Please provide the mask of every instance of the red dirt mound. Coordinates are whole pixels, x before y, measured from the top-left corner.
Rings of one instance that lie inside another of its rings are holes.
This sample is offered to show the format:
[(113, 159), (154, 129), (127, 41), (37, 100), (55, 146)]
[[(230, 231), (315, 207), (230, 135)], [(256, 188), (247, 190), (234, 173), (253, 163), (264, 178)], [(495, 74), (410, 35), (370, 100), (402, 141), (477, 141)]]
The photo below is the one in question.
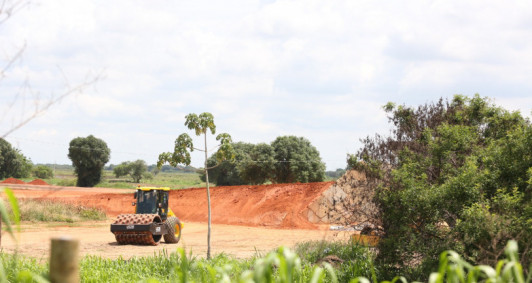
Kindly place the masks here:
[[(255, 186), (227, 186), (211, 188), (212, 223), (223, 224), (253, 226), (263, 226), (275, 228), (282, 228), (317, 229), (318, 225), (312, 223), (307, 219), (308, 206), (320, 197), (328, 189), (332, 186), (334, 182), (278, 184)], [(109, 217), (115, 217), (119, 214), (126, 213), (134, 213), (134, 207), (130, 204), (134, 201), (132, 193), (111, 193), (93, 192), (86, 190), (62, 187), (56, 190), (46, 189), (48, 187), (35, 187), (35, 190), (16, 190), (15, 194), (19, 197), (26, 198), (43, 198), (92, 206), (104, 210)], [(207, 204), (205, 187), (170, 191), (170, 207), (179, 218), (185, 222), (207, 222)]]
[(8, 178), (3, 181), (1, 182), (0, 183), (15, 184), (25, 184), (25, 182), (17, 179), (15, 178)]
[(30, 182), (27, 182), (27, 184), (34, 185), (50, 185), (41, 179), (36, 179)]
[[(223, 224), (278, 227), (285, 228), (315, 228), (316, 226), (308, 221), (306, 211), (308, 206), (333, 184), (333, 182), (321, 182), (317, 183), (278, 184), (255, 186), (231, 186), (215, 187), (211, 189), (212, 222)], [(196, 189), (170, 191), (170, 206), (176, 215), (186, 221), (207, 222), (207, 204), (205, 187)]]

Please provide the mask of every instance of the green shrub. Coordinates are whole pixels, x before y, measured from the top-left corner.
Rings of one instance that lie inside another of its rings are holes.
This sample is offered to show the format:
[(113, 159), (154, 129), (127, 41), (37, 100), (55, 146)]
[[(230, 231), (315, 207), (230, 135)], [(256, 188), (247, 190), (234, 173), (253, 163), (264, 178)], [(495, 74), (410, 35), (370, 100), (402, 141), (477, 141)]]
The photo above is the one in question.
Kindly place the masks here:
[(346, 282), (351, 278), (362, 276), (368, 277), (372, 277), (372, 272), (376, 272), (375, 268), (373, 267), (374, 255), (368, 248), (357, 243), (349, 242), (312, 241), (296, 244), (295, 251), (305, 264), (306, 263), (313, 265), (320, 264), (323, 262), (333, 261), (339, 258), (340, 262), (335, 262), (335, 267), (338, 277), (341, 282)]
[(39, 166), (35, 166), (32, 171), (33, 175), (34, 176), (41, 179), (49, 179), (54, 177), (53, 171), (50, 167), (43, 165), (37, 165)]
[(60, 186), (76, 186), (76, 184), (77, 180), (74, 178), (69, 178), (67, 179), (61, 179), (57, 181), (57, 185)]

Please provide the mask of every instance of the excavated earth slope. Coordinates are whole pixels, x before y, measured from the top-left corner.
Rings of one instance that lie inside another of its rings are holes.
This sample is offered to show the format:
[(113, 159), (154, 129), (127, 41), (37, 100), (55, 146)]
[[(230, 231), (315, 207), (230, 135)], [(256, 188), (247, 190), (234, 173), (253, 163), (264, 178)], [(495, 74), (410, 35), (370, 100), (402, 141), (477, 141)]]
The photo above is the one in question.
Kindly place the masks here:
[[(331, 187), (334, 182), (321, 182), (317, 183), (278, 184), (254, 186), (224, 186), (211, 188), (212, 223), (253, 226), (265, 226), (275, 228), (286, 228), (315, 229), (319, 227), (308, 220), (308, 206), (321, 197), (322, 193)], [(50, 199), (57, 201), (61, 201), (99, 208), (105, 211), (110, 218), (122, 213), (133, 213), (133, 190), (127, 190), (92, 188), (59, 187), (53, 186), (38, 186), (10, 185), (18, 198), (27, 198)], [(185, 222), (207, 222), (207, 204), (205, 187), (170, 191), (170, 206), (176, 215)]]

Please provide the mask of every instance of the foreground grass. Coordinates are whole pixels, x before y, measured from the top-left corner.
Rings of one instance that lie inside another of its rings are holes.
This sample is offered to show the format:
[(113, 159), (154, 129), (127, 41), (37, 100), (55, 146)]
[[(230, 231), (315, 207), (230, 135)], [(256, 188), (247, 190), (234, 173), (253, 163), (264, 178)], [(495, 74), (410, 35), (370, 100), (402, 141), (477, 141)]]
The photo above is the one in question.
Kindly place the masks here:
[[(58, 202), (54, 202), (47, 200), (40, 200), (22, 199), (18, 201), (18, 208), (20, 217), (20, 221), (41, 222), (62, 222), (75, 223), (84, 221), (103, 220), (107, 219), (105, 213), (101, 210), (84, 206)], [(9, 202), (6, 206), (8, 214), (12, 216), (15, 215)]]
[[(92, 256), (82, 258), (80, 265), (81, 282), (314, 282), (360, 282), (365, 283), (378, 282), (374, 268), (370, 265), (362, 274), (371, 273), (371, 280), (360, 274), (354, 274), (350, 277), (342, 277), (342, 269), (326, 263), (317, 264), (307, 260), (318, 258), (323, 243), (305, 243), (298, 248), (310, 247), (312, 256), (301, 258), (286, 248), (281, 248), (263, 257), (257, 257), (245, 260), (238, 260), (224, 254), (219, 254), (209, 261), (205, 259), (198, 259), (186, 254), (182, 249), (170, 254), (163, 252), (151, 257), (133, 258), (128, 260), (120, 259), (113, 260)], [(511, 240), (506, 247), (507, 258), (498, 262), (495, 267), (481, 265), (475, 266), (468, 263), (452, 250), (441, 254), (439, 269), (427, 276), (429, 283), (441, 283), (445, 282), (460, 283), (485, 282), (518, 283), (532, 283), (531, 277), (526, 277), (522, 267), (518, 260), (517, 243)], [(0, 253), (0, 282), (47, 282), (47, 264), (41, 264), (34, 260)], [(356, 258), (364, 254), (359, 247), (352, 249), (334, 244), (328, 248), (334, 248), (345, 257), (351, 257), (350, 264), (356, 264)], [(398, 276), (391, 281), (382, 281), (383, 283), (408, 282), (406, 278)], [(350, 251), (355, 251), (354, 256)]]
[[(188, 256), (181, 248), (175, 253), (168, 254), (163, 252), (151, 257), (112, 260), (91, 256), (82, 259), (80, 265), (81, 282), (238, 282), (360, 282), (365, 283), (378, 282), (373, 267), (369, 266), (372, 277), (371, 281), (366, 277), (355, 274), (349, 278), (342, 278), (341, 270), (327, 263), (314, 264), (285, 248), (280, 248), (264, 257), (245, 260), (237, 260), (224, 254), (219, 254), (209, 261)], [(506, 251), (507, 258), (498, 262), (495, 267), (482, 265), (474, 266), (468, 263), (453, 251), (441, 253), (439, 269), (427, 276), (429, 283), (451, 282), (462, 283), (482, 282), (521, 283), (528, 283), (532, 281), (530, 277), (526, 278), (523, 268), (519, 262), (516, 242), (510, 241), (507, 246)], [(41, 264), (34, 260), (0, 253), (0, 282), (47, 282), (47, 264)], [(399, 281), (405, 283), (409, 281), (405, 278), (397, 275), (392, 281), (381, 281), (386, 283)], [(346, 252), (350, 249), (338, 247), (340, 252)], [(354, 258), (359, 256), (357, 251)]]

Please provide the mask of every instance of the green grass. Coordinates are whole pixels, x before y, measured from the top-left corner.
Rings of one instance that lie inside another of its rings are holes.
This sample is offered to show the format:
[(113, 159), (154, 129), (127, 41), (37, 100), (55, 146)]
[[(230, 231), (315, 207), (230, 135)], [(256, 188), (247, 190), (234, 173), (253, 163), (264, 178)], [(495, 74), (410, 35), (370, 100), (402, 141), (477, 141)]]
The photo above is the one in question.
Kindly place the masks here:
[[(221, 253), (210, 260), (196, 258), (186, 254), (184, 250), (180, 249), (175, 253), (162, 252), (150, 257), (133, 258), (126, 260), (121, 258), (114, 260), (93, 256), (84, 257), (80, 263), (80, 276), (82, 282), (265, 282), (310, 282), (314, 283), (325, 282), (344, 282), (361, 283), (379, 282), (374, 275), (370, 281), (367, 277), (354, 276), (345, 278), (341, 277), (341, 270), (328, 264), (314, 265), (299, 257), (293, 252), (282, 247), (264, 257), (239, 260)], [(532, 283), (531, 276), (525, 277), (525, 273), (518, 259), (517, 245), (515, 241), (510, 241), (507, 246), (506, 251), (507, 258), (498, 262), (495, 267), (481, 265), (475, 266), (468, 263), (453, 251), (448, 251), (441, 254), (440, 259), (439, 269), (427, 276), (429, 283), (462, 283), (484, 282), (517, 283)], [(0, 282), (31, 282), (32, 280), (44, 282), (47, 278), (47, 264), (38, 262), (34, 259), (13, 255), (8, 255), (0, 252)], [(330, 248), (337, 249), (336, 252), (341, 253), (345, 252), (347, 257), (351, 256), (349, 250), (332, 244)], [(391, 281), (380, 281), (386, 283), (400, 282), (407, 283), (407, 279), (401, 276), (397, 276)], [(315, 249), (315, 245), (311, 244), (306, 246)]]
[(332, 256), (338, 258), (344, 262), (335, 264), (338, 278), (341, 282), (347, 282), (348, 279), (362, 276), (366, 277), (379, 276), (379, 273), (373, 265), (375, 255), (369, 248), (355, 243), (316, 241), (310, 241), (297, 244), (295, 247), (296, 254), (301, 258), (303, 262), (310, 264), (318, 264), (328, 257)]
[[(50, 201), (46, 200), (19, 199), (18, 202), (18, 206), (20, 218), (20, 221), (41, 222), (61, 222), (76, 223), (81, 221), (100, 220), (105, 220), (107, 215), (101, 210), (83, 206)], [(8, 215), (14, 215), (10, 204), (6, 204)]]

